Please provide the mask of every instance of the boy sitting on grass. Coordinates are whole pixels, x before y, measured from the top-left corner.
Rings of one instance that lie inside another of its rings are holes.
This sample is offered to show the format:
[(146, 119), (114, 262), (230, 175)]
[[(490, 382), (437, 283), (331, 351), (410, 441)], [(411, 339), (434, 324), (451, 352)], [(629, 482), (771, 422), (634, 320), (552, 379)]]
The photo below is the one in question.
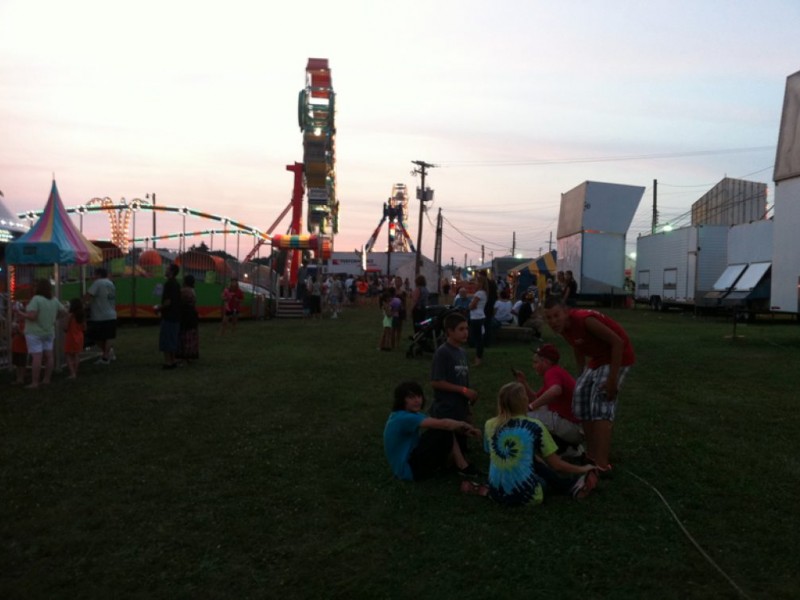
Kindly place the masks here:
[(422, 412), (425, 400), (421, 386), (415, 382), (403, 382), (395, 388), (392, 409), (384, 429), (384, 445), (385, 453), (393, 473), (398, 479), (411, 481), (424, 479), (434, 475), (451, 465), (462, 471), (469, 466), (461, 451), (454, 432), (473, 437), (480, 438), (481, 434), (480, 430), (463, 421), (446, 418), (441, 419), (429, 417)]
[[(462, 347), (468, 340), (469, 330), (466, 318), (458, 313), (451, 313), (445, 317), (443, 324), (447, 340), (435, 352), (432, 365), (431, 384), (434, 390), (434, 401), (431, 408), (431, 416), (469, 422), (473, 421), (471, 407), (478, 399), (477, 391), (469, 388), (469, 367), (466, 353)], [(460, 470), (462, 475), (475, 476), (481, 473), (472, 465), (468, 465), (466, 469)], [(462, 454), (466, 454), (466, 438), (459, 432), (456, 436), (461, 448)]]
[(542, 422), (551, 434), (559, 447), (559, 454), (569, 450), (572, 456), (579, 456), (584, 451), (581, 447), (584, 437), (579, 421), (572, 412), (572, 404), (575, 382), (574, 378), (559, 364), (560, 354), (557, 348), (551, 344), (542, 344), (533, 355), (533, 370), (543, 379), (543, 384), (537, 392), (529, 386), (525, 373), (513, 369), (516, 380), (524, 386), (529, 400), (527, 415)]

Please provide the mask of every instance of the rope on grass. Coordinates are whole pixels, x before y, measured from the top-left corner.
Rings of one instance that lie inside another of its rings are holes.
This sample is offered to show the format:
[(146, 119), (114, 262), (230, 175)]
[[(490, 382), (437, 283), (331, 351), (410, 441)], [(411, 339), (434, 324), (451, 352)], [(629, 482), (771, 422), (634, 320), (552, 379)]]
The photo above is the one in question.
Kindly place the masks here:
[(677, 524), (685, 535), (703, 557), (720, 573), (742, 598), (752, 600), (750, 596), (713, 560), (694, 538), (680, 520), (675, 512), (660, 491), (646, 480), (628, 469), (623, 467), (619, 469), (626, 471), (654, 491), (664, 504)]

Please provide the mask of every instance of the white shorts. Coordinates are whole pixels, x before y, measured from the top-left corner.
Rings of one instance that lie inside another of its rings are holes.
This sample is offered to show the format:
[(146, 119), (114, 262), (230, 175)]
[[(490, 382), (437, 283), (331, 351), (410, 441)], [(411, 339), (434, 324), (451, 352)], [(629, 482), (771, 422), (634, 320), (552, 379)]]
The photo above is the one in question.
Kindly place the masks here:
[(528, 416), (536, 419), (543, 423), (551, 434), (559, 437), (571, 445), (578, 445), (583, 441), (584, 433), (580, 425), (566, 419), (557, 413), (543, 406), (533, 411), (527, 412)]
[(26, 334), (25, 336), (29, 355), (30, 354), (36, 354), (53, 350), (54, 342), (54, 334), (46, 335), (42, 335)]

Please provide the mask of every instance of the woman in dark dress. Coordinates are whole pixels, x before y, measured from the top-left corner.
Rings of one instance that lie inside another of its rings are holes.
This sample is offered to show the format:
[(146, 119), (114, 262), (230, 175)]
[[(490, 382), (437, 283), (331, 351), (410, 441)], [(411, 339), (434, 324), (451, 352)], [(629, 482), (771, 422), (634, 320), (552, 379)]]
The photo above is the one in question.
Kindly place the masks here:
[(191, 275), (186, 275), (183, 279), (183, 284), (181, 290), (181, 308), (180, 331), (180, 339), (178, 352), (176, 358), (187, 361), (199, 359), (199, 319), (196, 306), (197, 301), (194, 287), (195, 283), (195, 278)]

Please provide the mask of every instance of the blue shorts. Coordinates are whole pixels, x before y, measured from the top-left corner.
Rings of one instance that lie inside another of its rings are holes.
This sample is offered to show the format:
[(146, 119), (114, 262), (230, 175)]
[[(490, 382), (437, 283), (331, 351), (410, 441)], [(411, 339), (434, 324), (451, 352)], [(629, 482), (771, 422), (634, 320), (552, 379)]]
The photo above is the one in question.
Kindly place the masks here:
[[(603, 420), (614, 421), (618, 397), (613, 401), (608, 401), (606, 397), (605, 383), (607, 380), (611, 365), (602, 365), (595, 369), (585, 369), (577, 379), (574, 391), (572, 407), (575, 417), (582, 421), (590, 421)], [(618, 391), (620, 390), (630, 367), (626, 366), (620, 368), (618, 380)]]
[(180, 322), (178, 321), (170, 321), (162, 319), (160, 326), (159, 339), (159, 351), (173, 354), (178, 351), (179, 344)]

